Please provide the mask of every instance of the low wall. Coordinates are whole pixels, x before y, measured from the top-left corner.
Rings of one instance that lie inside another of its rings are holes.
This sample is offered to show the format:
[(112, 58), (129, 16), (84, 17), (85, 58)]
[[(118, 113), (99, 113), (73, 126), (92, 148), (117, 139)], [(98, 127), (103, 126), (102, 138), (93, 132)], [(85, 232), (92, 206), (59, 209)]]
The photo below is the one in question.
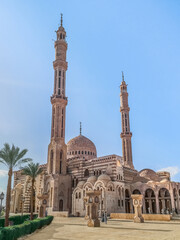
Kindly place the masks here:
[(48, 215), (51, 215), (55, 217), (69, 217), (69, 212), (67, 211), (48, 211)]
[[(170, 216), (172, 215), (165, 214), (167, 215), (163, 214), (142, 214), (142, 215), (145, 221), (146, 220), (161, 221), (170, 221), (172, 217)], [(111, 213), (110, 216), (111, 219), (129, 219), (133, 220), (134, 216), (134, 214), (130, 213)]]

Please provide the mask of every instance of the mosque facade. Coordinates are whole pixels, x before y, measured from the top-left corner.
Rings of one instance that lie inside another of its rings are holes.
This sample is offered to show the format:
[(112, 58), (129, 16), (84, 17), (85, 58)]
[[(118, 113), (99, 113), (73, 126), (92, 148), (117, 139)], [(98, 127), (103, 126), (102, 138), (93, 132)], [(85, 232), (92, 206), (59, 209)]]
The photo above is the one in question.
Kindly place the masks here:
[[(65, 139), (66, 109), (68, 101), (66, 94), (66, 73), (68, 65), (66, 59), (67, 46), (66, 37), (66, 32), (63, 25), (61, 16), (61, 24), (56, 32), (57, 38), (54, 44), (55, 50), (55, 59), (53, 63), (54, 73), (54, 91), (51, 97), (52, 112), (51, 139), (48, 148), (47, 164), (41, 165), (43, 169), (43, 173), (36, 178), (34, 193), (34, 211), (39, 212), (39, 201), (37, 197), (40, 194), (48, 194), (47, 205), (47, 209), (49, 214), (67, 212), (71, 215), (78, 216), (85, 216), (85, 210), (84, 198), (88, 190), (101, 190), (99, 212), (106, 210), (108, 214), (113, 213), (131, 213), (134, 211), (131, 197), (131, 194), (143, 194), (143, 213), (163, 213), (166, 211), (179, 213), (180, 209), (180, 183), (171, 181), (169, 172), (156, 172), (150, 169), (144, 169), (138, 172), (134, 167), (132, 153), (130, 123), (127, 85), (124, 79), (124, 75), (122, 75), (122, 81), (120, 87), (120, 109), (122, 130), (121, 134), (122, 146), (122, 157), (114, 154), (106, 156), (97, 157), (97, 152), (95, 144), (89, 139), (82, 135), (80, 128), (80, 135), (72, 139), (66, 144)], [(14, 184), (11, 197), (11, 212), (30, 212), (30, 207), (31, 182), (30, 178), (21, 174), (21, 170), (14, 172)]]

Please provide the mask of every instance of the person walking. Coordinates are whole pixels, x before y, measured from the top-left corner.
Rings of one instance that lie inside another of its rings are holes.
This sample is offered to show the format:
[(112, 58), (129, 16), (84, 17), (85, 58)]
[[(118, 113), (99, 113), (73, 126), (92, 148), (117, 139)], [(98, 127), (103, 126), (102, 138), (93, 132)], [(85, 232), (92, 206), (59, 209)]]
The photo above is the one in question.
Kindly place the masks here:
[(105, 210), (104, 215), (104, 221), (106, 225), (107, 223), (107, 212)]

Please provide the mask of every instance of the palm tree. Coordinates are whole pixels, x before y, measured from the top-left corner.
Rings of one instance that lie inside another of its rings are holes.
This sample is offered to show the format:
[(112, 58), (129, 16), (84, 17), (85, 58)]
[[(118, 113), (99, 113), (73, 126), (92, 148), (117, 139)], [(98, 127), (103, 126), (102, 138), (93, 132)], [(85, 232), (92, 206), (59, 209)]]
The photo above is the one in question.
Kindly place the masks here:
[(39, 166), (39, 163), (36, 163), (36, 164), (32, 162), (30, 163), (26, 166), (23, 169), (22, 167), (23, 172), (21, 173), (30, 177), (32, 182), (31, 187), (31, 212), (30, 219), (33, 220), (33, 200), (34, 186), (35, 180), (38, 175), (42, 173), (43, 169)]
[(27, 149), (23, 149), (21, 152), (19, 148), (12, 145), (12, 147), (7, 143), (5, 143), (3, 148), (0, 151), (0, 163), (2, 163), (8, 167), (8, 182), (6, 196), (6, 205), (5, 222), (5, 226), (8, 226), (9, 224), (9, 215), (10, 209), (11, 191), (11, 183), (13, 171), (13, 169), (22, 164), (28, 162), (32, 160), (31, 158), (24, 158), (24, 157), (28, 150)]

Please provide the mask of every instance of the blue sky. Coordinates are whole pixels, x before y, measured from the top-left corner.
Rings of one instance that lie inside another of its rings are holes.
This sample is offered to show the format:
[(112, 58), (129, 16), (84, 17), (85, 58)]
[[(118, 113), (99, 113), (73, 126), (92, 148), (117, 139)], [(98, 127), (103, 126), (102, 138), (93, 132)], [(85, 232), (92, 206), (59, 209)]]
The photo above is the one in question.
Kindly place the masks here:
[[(179, 66), (180, 50), (179, 40), (180, 36), (179, 24), (180, 20), (180, 1), (152, 0), (147, 1), (135, 0), (122, 1), (118, 0), (108, 1), (104, 0), (48, 1), (2, 1), (0, 3), (0, 27), (1, 31), (0, 44), (0, 103), (1, 107), (0, 126), (0, 149), (5, 142), (13, 143), (21, 148), (29, 148), (27, 156), (33, 158), (35, 162), (46, 163), (47, 159), (47, 148), (50, 141), (51, 111), (50, 97), (53, 90), (53, 69), (54, 51), (53, 40), (60, 21), (60, 12), (64, 14), (64, 26), (67, 32), (68, 51), (67, 58), (68, 63), (67, 80), (67, 95), (69, 100), (67, 108), (66, 131), (66, 142), (79, 134), (79, 122), (82, 122), (83, 134), (92, 140), (97, 148), (98, 156), (113, 154), (122, 155), (120, 135), (121, 127), (119, 89), (121, 81), (121, 71), (123, 70), (128, 87), (129, 97), (131, 130), (133, 134), (132, 141), (133, 160), (136, 169), (151, 168), (157, 170), (169, 167), (174, 174), (173, 180), (180, 181), (179, 164), (180, 150), (179, 143), (180, 123), (180, 113), (179, 109), (180, 99), (180, 70)], [(5, 189), (7, 177), (4, 166), (0, 165), (0, 191)]]

